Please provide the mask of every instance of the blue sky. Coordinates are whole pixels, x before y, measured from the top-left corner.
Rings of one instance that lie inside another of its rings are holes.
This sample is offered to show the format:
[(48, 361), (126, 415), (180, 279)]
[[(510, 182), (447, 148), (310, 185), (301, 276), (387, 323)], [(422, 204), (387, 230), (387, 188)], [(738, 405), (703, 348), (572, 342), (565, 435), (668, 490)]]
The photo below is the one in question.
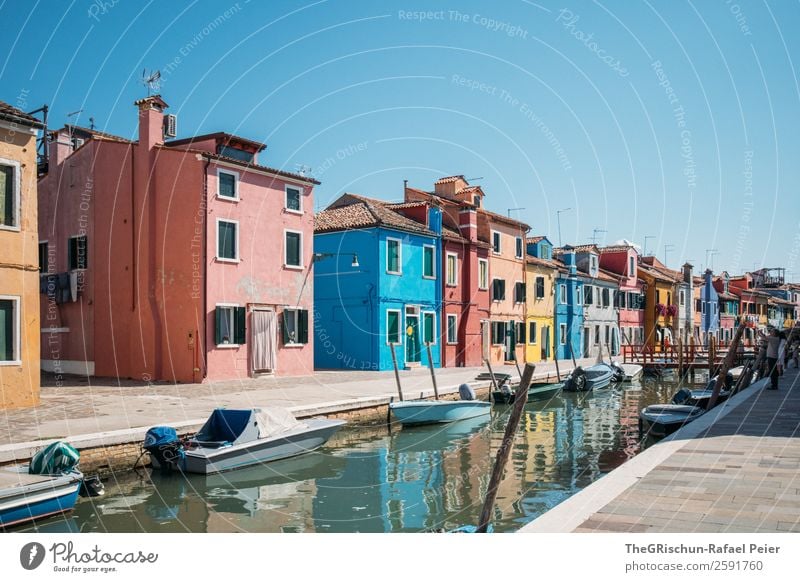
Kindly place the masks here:
[(427, 189), (442, 175), (463, 174), (483, 186), (488, 208), (517, 216), (558, 244), (556, 210), (572, 208), (560, 216), (563, 243), (588, 243), (595, 228), (601, 244), (627, 237), (657, 252), (673, 268), (690, 259), (698, 268), (707, 266), (713, 248), (713, 268), (737, 272), (759, 266), (784, 266), (800, 281), (799, 108), (799, 3), (727, 1), (565, 2), (390, 2), (329, 0), (313, 2), (151, 2), (147, 1), (2, 2), (0, 12), (7, 33), (0, 38), (0, 99), (29, 110), (48, 102), (53, 126), (66, 122), (68, 113), (83, 109), (73, 120), (87, 126), (91, 115), (99, 129), (135, 137), (136, 114), (131, 102), (147, 93), (140, 81), (143, 68), (162, 70), (161, 94), (179, 117), (179, 136), (224, 130), (269, 143), (261, 162), (289, 170), (306, 164), (322, 182), (316, 193), (319, 209), (346, 190), (392, 200), (402, 197), (402, 181)]

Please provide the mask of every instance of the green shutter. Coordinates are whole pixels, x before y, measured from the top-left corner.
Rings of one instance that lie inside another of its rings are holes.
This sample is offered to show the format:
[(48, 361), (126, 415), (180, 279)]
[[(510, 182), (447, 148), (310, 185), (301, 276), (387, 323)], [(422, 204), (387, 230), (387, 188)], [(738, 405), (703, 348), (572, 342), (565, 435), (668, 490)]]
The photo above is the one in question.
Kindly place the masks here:
[(424, 247), (423, 250), (423, 275), (426, 277), (433, 277), (434, 273), (433, 265), (434, 261), (433, 252), (433, 248), (429, 247)]
[(520, 323), (519, 325), (518, 323), (518, 339), (519, 343), (524, 344), (526, 343), (526, 329), (524, 323)]
[(308, 344), (308, 310), (298, 310), (298, 342), (302, 344)]
[(246, 344), (246, 307), (236, 307), (234, 313), (234, 339), (233, 343), (241, 345)]
[(399, 272), (399, 242), (392, 240), (387, 240), (387, 271), (392, 272)]
[(14, 303), (12, 300), (0, 300), (0, 360), (5, 361), (10, 361), (14, 359)]
[(433, 314), (427, 313), (424, 316), (424, 322), (425, 326), (424, 333), (425, 343), (434, 343), (434, 318)]
[(300, 247), (300, 234), (296, 233), (286, 232), (286, 264), (293, 266), (301, 266)]
[(0, 224), (8, 226), (14, 226), (14, 172), (14, 168), (10, 166), (2, 166), (0, 169)]
[(282, 338), (284, 345), (290, 343), (289, 331), (287, 322), (287, 318), (291, 312), (290, 310), (284, 310), (282, 314), (281, 319)]
[(395, 311), (389, 311), (387, 314), (387, 337), (388, 343), (396, 344), (399, 343), (399, 313)]
[(215, 310), (215, 344), (219, 346), (222, 342), (222, 319), (224, 316), (224, 310), (218, 306)]

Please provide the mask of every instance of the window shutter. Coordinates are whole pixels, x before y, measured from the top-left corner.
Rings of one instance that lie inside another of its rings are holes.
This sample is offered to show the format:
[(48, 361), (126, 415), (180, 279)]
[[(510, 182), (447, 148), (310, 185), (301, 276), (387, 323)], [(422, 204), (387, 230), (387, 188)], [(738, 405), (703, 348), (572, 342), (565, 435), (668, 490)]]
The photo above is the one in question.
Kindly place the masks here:
[(284, 310), (282, 314), (281, 323), (282, 334), (282, 338), (284, 345), (289, 344), (290, 340), (289, 336), (289, 332), (287, 322), (287, 317), (291, 312), (288, 310)]
[(526, 343), (526, 329), (524, 323), (523, 324), (522, 322), (518, 324), (518, 341), (521, 345), (522, 344)]
[(304, 344), (308, 344), (308, 310), (299, 310), (298, 315), (298, 333), (299, 343)]
[(233, 343), (241, 345), (246, 344), (246, 307), (236, 307), (234, 310), (234, 331), (233, 333), (234, 339)]
[(215, 310), (215, 344), (218, 345), (222, 343), (222, 324), (223, 310), (218, 307)]

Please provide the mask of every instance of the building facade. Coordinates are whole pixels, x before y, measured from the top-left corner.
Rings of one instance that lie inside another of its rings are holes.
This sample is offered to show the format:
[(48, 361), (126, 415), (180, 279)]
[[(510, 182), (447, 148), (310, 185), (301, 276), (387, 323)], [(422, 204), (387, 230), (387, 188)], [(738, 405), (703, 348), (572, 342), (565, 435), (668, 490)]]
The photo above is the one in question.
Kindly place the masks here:
[(719, 334), (720, 340), (727, 343), (731, 341), (738, 325), (738, 317), (740, 313), (739, 306), (739, 301), (737, 297), (729, 291), (729, 277), (726, 271), (719, 276), (714, 278), (713, 283), (714, 287), (717, 292), (719, 303), (719, 311), (720, 329)]
[(619, 317), (616, 300), (619, 290), (616, 278), (605, 273), (600, 268), (600, 253), (596, 245), (583, 245), (573, 248), (576, 255), (577, 272), (582, 284), (583, 317), (581, 353), (583, 358), (593, 358), (615, 356), (620, 354)]
[(525, 287), (526, 291), (526, 346), (525, 361), (534, 363), (553, 359), (555, 355), (555, 298), (556, 281), (563, 266), (552, 260), (552, 243), (544, 236), (526, 238), (526, 251), (527, 255)]
[(39, 331), (40, 327), (39, 274), (42, 264), (47, 262), (47, 255), (40, 256), (37, 226), (37, 170), (36, 139), (42, 125), (37, 119), (6, 103), (0, 101), (0, 409), (7, 409), (33, 406), (39, 403), (40, 391), (40, 352)]
[(599, 249), (601, 270), (611, 277), (615, 277), (618, 285), (618, 291), (616, 303), (619, 317), (620, 341), (623, 349), (640, 350), (645, 338), (644, 315), (645, 302), (643, 292), (643, 283), (638, 276), (639, 253), (633, 245), (616, 245)]
[(48, 327), (43, 342), (54, 350), (41, 358), (44, 369), (81, 374), (183, 382), (246, 378), (263, 374), (304, 375), (313, 373), (312, 302), (313, 298), (312, 259), (313, 190), (316, 180), (260, 165), (259, 155), (266, 145), (222, 132), (167, 142), (166, 103), (157, 95), (136, 101), (139, 119), (137, 141), (68, 125), (52, 134), (49, 172), (39, 181), (40, 239), (55, 247), (48, 271), (47, 307), (58, 333)]
[(554, 249), (554, 257), (563, 264), (563, 268), (559, 270), (555, 283), (555, 334), (556, 358), (561, 359), (581, 358), (581, 354), (584, 314), (582, 296), (583, 280), (578, 276), (575, 251), (568, 247), (564, 247), (560, 249)]
[(714, 337), (717, 341), (721, 340), (720, 327), (719, 296), (713, 284), (713, 274), (711, 270), (707, 269), (702, 278), (703, 283), (700, 287), (700, 300), (698, 305), (701, 316), (701, 323), (700, 332), (703, 345), (708, 345), (709, 338)]
[(677, 303), (677, 291), (682, 278), (680, 273), (670, 270), (653, 256), (645, 256), (640, 258), (639, 275), (643, 282), (643, 288), (645, 296), (645, 345), (656, 351), (661, 351), (676, 344), (677, 325), (679, 309)]

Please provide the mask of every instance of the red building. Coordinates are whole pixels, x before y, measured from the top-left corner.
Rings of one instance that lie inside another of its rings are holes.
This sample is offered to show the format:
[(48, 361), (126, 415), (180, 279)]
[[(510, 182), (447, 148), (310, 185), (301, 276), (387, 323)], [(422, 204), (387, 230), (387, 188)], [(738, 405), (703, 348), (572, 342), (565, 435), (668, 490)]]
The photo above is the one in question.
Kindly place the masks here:
[(638, 277), (639, 254), (633, 246), (625, 245), (616, 245), (599, 249), (600, 255), (600, 267), (607, 274), (612, 276), (618, 281), (619, 289), (616, 302), (619, 312), (619, 326), (622, 346), (639, 346), (644, 344), (645, 309), (645, 302), (643, 292), (643, 283)]
[(485, 336), (488, 331), (490, 301), (489, 296), (489, 255), (490, 249), (488, 224), (481, 233), (479, 226), (480, 219), (477, 209), (481, 205), (482, 193), (479, 187), (471, 188), (459, 197), (455, 193), (451, 196), (441, 192), (431, 192), (405, 187), (405, 199), (407, 203), (424, 202), (439, 206), (442, 210), (442, 241), (443, 245), (442, 260), (443, 285), (441, 319), (441, 363), (442, 367), (482, 366), (488, 347)]

